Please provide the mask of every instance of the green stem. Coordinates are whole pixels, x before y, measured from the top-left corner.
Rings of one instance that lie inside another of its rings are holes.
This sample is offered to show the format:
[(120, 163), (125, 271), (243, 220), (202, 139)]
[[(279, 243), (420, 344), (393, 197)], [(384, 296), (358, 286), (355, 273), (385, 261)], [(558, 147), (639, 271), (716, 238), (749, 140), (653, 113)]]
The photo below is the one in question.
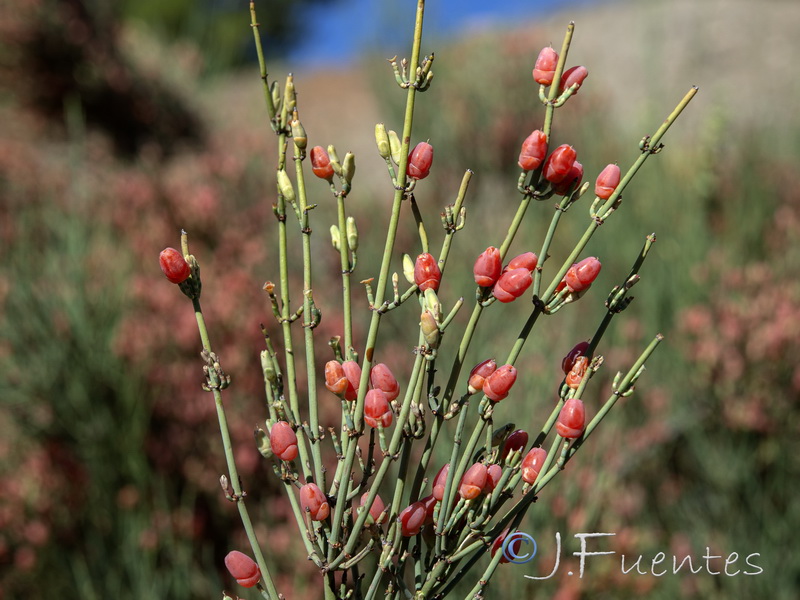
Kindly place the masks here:
[(559, 205), (556, 209), (547, 232), (540, 251), (537, 267), (534, 273), (533, 292), (532, 294), (534, 298), (538, 297), (541, 281), (543, 265), (547, 261), (549, 249), (551, 244), (557, 227), (564, 212), (564, 208), (569, 199), (568, 197), (564, 197)]
[[(299, 419), (300, 415), (296, 376), (296, 370), (290, 316), (290, 301), (287, 238), (287, 234), (285, 217), (286, 211), (286, 204), (283, 196), (278, 194), (278, 212), (284, 216), (278, 221), (279, 237), (279, 259), (281, 306), (281, 322), (284, 345), (284, 352), (286, 364), (286, 376), (285, 380), (288, 390), (290, 408), (295, 418)], [(313, 475), (311, 471), (307, 448), (305, 442), (305, 436), (298, 436), (298, 445), (301, 467), (307, 481), (313, 481)], [(285, 133), (279, 136), (281, 146), (285, 148), (286, 140)]]
[(661, 334), (658, 334), (641, 354), (622, 380), (617, 387), (617, 389), (606, 401), (601, 409), (590, 422), (587, 426), (583, 434), (571, 447), (567, 455), (567, 461), (572, 457), (596, 428), (602, 420), (608, 413), (620, 397), (631, 389), (631, 385), (634, 378), (657, 347), (664, 338)]
[[(401, 154), (398, 177), (398, 185), (395, 192), (390, 220), (387, 233), (374, 305), (379, 308), (382, 304), (385, 296), (393, 248), (396, 237), (402, 201), (404, 197), (407, 178), (407, 166), (413, 119), (416, 89), (412, 84), (407, 91)], [(381, 312), (373, 310), (365, 348), (361, 379), (355, 414), (355, 435), (360, 436), (363, 428), (364, 404), (380, 323)], [(352, 440), (348, 445), (343, 469), (343, 483), (340, 487), (333, 519), (333, 526), (331, 536), (331, 548), (339, 543), (345, 506), (344, 500), (349, 494), (350, 479), (357, 446), (356, 440)], [(415, 69), (419, 61), (425, 0), (418, 0), (411, 63)]]
[(570, 22), (567, 29), (563, 42), (552, 84), (549, 89), (548, 101), (545, 110), (545, 119), (543, 127), (543, 131), (549, 143), (553, 117), (555, 108), (554, 102), (559, 93), (560, 82), (575, 27), (574, 22)]
[[(234, 459), (230, 434), (221, 394), (219, 388), (220, 380), (215, 369), (210, 368), (208, 373), (212, 388), (229, 476), (229, 482), (237, 498), (236, 503), (243, 526), (257, 562), (261, 571), (263, 580), (270, 598), (277, 599), (279, 595), (257, 539), (249, 514), (244, 502), (244, 497), (237, 468)], [(207, 329), (199, 300), (193, 297), (192, 301), (203, 348), (209, 355), (212, 351)]]
[(694, 85), (685, 95), (675, 108), (656, 131), (649, 139), (649, 146), (650, 150), (643, 150), (640, 156), (624, 176), (612, 195), (608, 198), (597, 213), (601, 214), (615, 203), (621, 195), (622, 192), (649, 156), (659, 151), (659, 147), (660, 141), (671, 126), (700, 89)]
[[(390, 465), (395, 459), (404, 435), (402, 426), (408, 419), (414, 395), (414, 388), (409, 384), (402, 406), (389, 447), (388, 455), (383, 460), (370, 487), (370, 494), (364, 505), (364, 509), (357, 519), (350, 534), (344, 549), (340, 556), (330, 562), (329, 568), (333, 569), (341, 563), (347, 555), (352, 555), (359, 540), (361, 532), (368, 516), (371, 507)], [(418, 354), (414, 364), (410, 381), (417, 382), (424, 360), (422, 355)], [(420, 334), (420, 345), (423, 338)], [(342, 488), (346, 487), (343, 482)]]
[(250, 1), (251, 25), (253, 32), (258, 59), (261, 77), (263, 84), (265, 99), (269, 116), (272, 124), (273, 130), (276, 129), (275, 119), (276, 115), (276, 111), (269, 86), (267, 69), (263, 51), (259, 29), (259, 25), (256, 18), (255, 2)]
[(462, 406), (453, 440), (453, 447), (451, 452), (450, 465), (440, 508), (439, 520), (436, 529), (437, 536), (436, 545), (437, 554), (442, 552), (445, 544), (444, 533), (444, 529), (448, 521), (452, 509), (456, 491), (456, 487), (461, 480), (455, 478), (455, 473), (461, 444), (469, 407), (469, 402)]
[(349, 256), (349, 245), (347, 240), (346, 229), (345, 199), (343, 194), (337, 193), (337, 205), (338, 225), (340, 233), (340, 258), (342, 281), (342, 301), (344, 317), (344, 354), (346, 359), (350, 357), (350, 351), (353, 346), (352, 327), (352, 313), (350, 281), (351, 266)]
[(295, 158), (295, 168), (297, 184), (297, 196), (301, 217), (300, 227), (302, 236), (303, 258), (303, 321), (306, 355), (307, 385), (309, 413), (309, 424), (311, 431), (310, 443), (316, 482), (322, 490), (326, 489), (325, 474), (320, 445), (317, 387), (315, 342), (314, 338), (315, 316), (312, 310), (312, 273), (311, 228), (309, 222), (309, 212), (305, 182), (302, 166), (303, 153), (296, 147)]

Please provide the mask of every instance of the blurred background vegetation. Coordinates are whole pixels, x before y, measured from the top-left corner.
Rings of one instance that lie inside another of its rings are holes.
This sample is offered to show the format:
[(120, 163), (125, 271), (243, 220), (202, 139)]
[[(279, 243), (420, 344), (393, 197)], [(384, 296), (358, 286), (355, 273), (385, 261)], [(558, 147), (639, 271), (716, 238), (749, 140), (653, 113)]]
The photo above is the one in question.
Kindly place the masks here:
[[(427, 41), (437, 54), (434, 87), (420, 99), (415, 141), (430, 138), (436, 149), (435, 168), (416, 196), (429, 223), (454, 196), (464, 168), (475, 170), (466, 233), (457, 237), (443, 300), (471, 297), (470, 268), (476, 254), (500, 240), (516, 203), (516, 153), (543, 115), (528, 73), (541, 46), (559, 42), (567, 20), (578, 22), (570, 63), (588, 65), (590, 76), (579, 95), (557, 112), (554, 143), (573, 143), (590, 179), (608, 162), (631, 163), (642, 135), (652, 132), (692, 83), (702, 91), (666, 138), (666, 151), (649, 162), (626, 194), (622, 207), (590, 242), (605, 267), (593, 293), (544, 323), (519, 362), (522, 394), (502, 406), (521, 428), (534, 427), (549, 412), (563, 354), (595, 330), (604, 293), (626, 273), (648, 232), (659, 236), (632, 303), (600, 349), (608, 366), (588, 406), (607, 396), (610, 373), (626, 367), (657, 331), (667, 336), (632, 399), (626, 399), (535, 506), (525, 526), (540, 542), (541, 561), (499, 569), (492, 597), (623, 598), (794, 598), (800, 585), (800, 559), (793, 533), (800, 527), (798, 427), (800, 382), (800, 118), (796, 115), (800, 81), (790, 76), (799, 48), (800, 7), (793, 2), (667, 1), (596, 3), (507, 31), (471, 31), (461, 39)], [(99, 2), (72, 0), (0, 2), (0, 482), (0, 598), (207, 598), (230, 584), (221, 557), (244, 543), (236, 513), (216, 484), (224, 465), (211, 401), (200, 392), (199, 343), (188, 302), (159, 273), (155, 257), (186, 228), (204, 272), (204, 302), (216, 348), (235, 381), (227, 397), (237, 455), (260, 534), (280, 574), (278, 587), (291, 598), (318, 597), (286, 503), (252, 443), (252, 428), (263, 419), (259, 323), (272, 324), (260, 285), (275, 276), (271, 210), (276, 155), (251, 57), (249, 17), (243, 2)], [(261, 2), (260, 19), (270, 30), (271, 73), (296, 72), (301, 114), (311, 142), (357, 152), (359, 170), (350, 204), (362, 234), (358, 278), (372, 276), (381, 235), (391, 192), (371, 137), (376, 121), (400, 129), (402, 97), (382, 56), (364, 56), (357, 65), (307, 73), (280, 60), (303, 29), (303, 2)], [(621, 575), (618, 560), (591, 559), (585, 579), (567, 576), (576, 532), (616, 531), (607, 548), (630, 556), (728, 554), (759, 552), (763, 575)], [(528, 308), (519, 303), (488, 312), (467, 363), (506, 353)], [(317, 202), (318, 289), (337, 290), (337, 257), (328, 247), (326, 229), (333, 215), (325, 186), (311, 186)], [(399, 374), (410, 364), (408, 326), (415, 317), (407, 306), (383, 327), (384, 360)], [(537, 250), (552, 209), (547, 202), (534, 206), (511, 252)], [(553, 258), (563, 257), (586, 224), (580, 205), (563, 220)], [(318, 295), (324, 313), (320, 340), (338, 333), (336, 294)], [(538, 583), (522, 577), (549, 573), (556, 530), (566, 539), (560, 576)], [(406, 220), (398, 238), (398, 252), (418, 253), (413, 224)]]

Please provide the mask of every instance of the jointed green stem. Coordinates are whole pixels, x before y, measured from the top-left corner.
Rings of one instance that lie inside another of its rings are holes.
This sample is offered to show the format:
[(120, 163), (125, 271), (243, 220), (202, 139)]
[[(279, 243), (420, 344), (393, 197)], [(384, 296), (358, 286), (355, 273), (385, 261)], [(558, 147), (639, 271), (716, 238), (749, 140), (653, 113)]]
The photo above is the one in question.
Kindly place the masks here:
[(316, 357), (314, 338), (315, 316), (312, 310), (312, 267), (311, 244), (311, 228), (309, 222), (309, 211), (301, 156), (298, 151), (295, 157), (295, 168), (297, 183), (297, 198), (301, 217), (300, 228), (302, 235), (303, 257), (303, 276), (304, 336), (305, 340), (309, 420), (312, 437), (309, 441), (312, 455), (316, 482), (322, 490), (326, 489), (320, 442), (317, 394)]
[(346, 229), (345, 199), (344, 195), (337, 193), (337, 206), (338, 226), (340, 233), (340, 258), (342, 281), (342, 298), (344, 321), (344, 354), (346, 359), (350, 357), (350, 351), (353, 346), (352, 325), (352, 311), (350, 285), (350, 271), (351, 267), (349, 255), (349, 245), (347, 240)]
[(564, 212), (564, 208), (569, 199), (568, 197), (564, 197), (559, 205), (556, 209), (547, 232), (540, 251), (538, 264), (534, 273), (533, 290), (532, 295), (534, 298), (538, 297), (541, 283), (542, 272), (542, 268), (548, 257), (548, 253), (557, 227)]
[[(397, 231), (402, 201), (404, 197), (407, 178), (407, 166), (413, 119), (416, 89), (414, 85), (408, 86), (398, 178), (398, 187), (395, 191), (392, 209), (375, 297), (375, 306), (381, 306), (385, 296), (392, 254)], [(355, 413), (355, 435), (360, 435), (363, 427), (364, 403), (379, 329), (381, 314), (377, 311), (373, 311), (367, 338), (362, 369), (362, 375)], [(348, 496), (350, 483), (348, 474), (352, 472), (357, 444), (354, 439), (348, 446), (343, 469), (344, 479), (340, 488), (333, 518), (333, 527), (331, 537), (331, 548), (339, 544), (343, 514), (345, 507), (344, 498)], [(418, 0), (411, 63), (415, 69), (419, 62), (425, 0)], [(356, 527), (353, 533), (360, 533), (360, 528)]]
[[(208, 373), (212, 388), (229, 476), (229, 481), (235, 495), (237, 508), (244, 528), (256, 560), (262, 573), (263, 583), (270, 599), (278, 599), (278, 593), (260, 547), (245, 503), (237, 468), (234, 460), (230, 435), (221, 394), (219, 388), (220, 380), (215, 369), (210, 368)], [(203, 348), (209, 355), (212, 351), (208, 333), (198, 297), (192, 300)], [(184, 236), (183, 244), (185, 249), (186, 245)], [(184, 250), (184, 255), (188, 254), (188, 250)]]
[[(286, 372), (285, 383), (288, 388), (289, 404), (292, 412), (296, 419), (300, 418), (299, 402), (297, 389), (296, 372), (290, 317), (290, 302), (287, 241), (287, 227), (285, 219), (286, 209), (286, 204), (283, 196), (278, 195), (278, 208), (279, 214), (283, 214), (284, 218), (279, 220), (278, 224), (279, 234), (279, 256), (281, 311), (281, 323), (284, 345), (284, 351), (286, 366)], [(305, 436), (298, 436), (298, 446), (301, 468), (307, 481), (313, 480), (305, 439)], [(280, 135), (281, 141), (285, 145), (285, 135)]]
[[(340, 564), (346, 556), (353, 553), (358, 542), (369, 512), (383, 480), (400, 447), (404, 435), (402, 426), (408, 419), (414, 397), (414, 386), (410, 385), (406, 392), (401, 410), (389, 446), (388, 456), (385, 456), (372, 483), (367, 501), (363, 504), (364, 509), (355, 522), (342, 554), (330, 563), (329, 568), (334, 568)], [(415, 361), (410, 381), (416, 383), (425, 359), (422, 355), (418, 354)]]
[(250, 5), (251, 21), (260, 70), (261, 78), (263, 83), (265, 100), (273, 129), (277, 126), (275, 124), (276, 110), (270, 90), (268, 79), (268, 75), (258, 27), (259, 27), (256, 17), (255, 6), (255, 2), (251, 1)]
[(545, 119), (543, 128), (543, 132), (547, 137), (549, 143), (553, 117), (555, 108), (554, 102), (559, 93), (559, 84), (564, 68), (575, 26), (574, 22), (570, 22), (565, 35), (554, 75), (553, 82), (549, 89), (548, 102), (545, 109)]

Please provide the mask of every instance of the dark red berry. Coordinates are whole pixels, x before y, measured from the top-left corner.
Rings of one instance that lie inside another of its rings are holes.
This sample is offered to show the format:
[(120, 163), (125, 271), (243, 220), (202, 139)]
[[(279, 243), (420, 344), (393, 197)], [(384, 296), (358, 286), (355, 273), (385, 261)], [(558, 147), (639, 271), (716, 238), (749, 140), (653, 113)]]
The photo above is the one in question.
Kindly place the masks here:
[(414, 275), (414, 282), (422, 293), (427, 289), (438, 290), (441, 279), (441, 272), (436, 261), (432, 255), (428, 253), (423, 253), (418, 256), (415, 262)]
[(298, 440), (294, 431), (289, 423), (282, 421), (278, 421), (272, 427), (270, 434), (270, 442), (272, 450), (276, 456), (282, 460), (291, 461), (297, 457), (298, 453)]
[(250, 588), (255, 586), (261, 578), (261, 574), (260, 569), (255, 561), (248, 556), (238, 551), (230, 551), (224, 560), (227, 569), (237, 582), (244, 587)]
[(476, 463), (469, 468), (463, 476), (459, 486), (459, 494), (464, 500), (474, 499), (480, 495), (486, 485), (488, 473), (485, 465), (481, 463)]
[(164, 274), (170, 282), (177, 284), (181, 283), (187, 279), (191, 274), (191, 270), (190, 266), (181, 253), (176, 249), (169, 247), (162, 251), (159, 258), (161, 268)]
[(526, 171), (532, 171), (537, 169), (545, 159), (547, 151), (547, 137), (541, 130), (534, 130), (524, 141), (522, 145), (518, 161), (519, 166)]
[(570, 173), (572, 166), (575, 161), (577, 155), (575, 150), (571, 145), (564, 144), (555, 149), (548, 157), (543, 168), (543, 175), (546, 180), (552, 183), (558, 183), (565, 179)]
[(522, 479), (527, 483), (531, 484), (535, 483), (545, 459), (548, 453), (541, 447), (535, 447), (528, 452), (524, 458), (521, 465)]
[(615, 164), (608, 164), (601, 172), (596, 179), (595, 190), (596, 196), (602, 199), (608, 199), (613, 194), (620, 182), (621, 178), (621, 171), (619, 166)]
[(585, 425), (585, 409), (584, 404), (580, 399), (572, 398), (566, 401), (559, 414), (556, 424), (556, 430), (559, 436), (569, 439), (574, 439), (580, 436), (583, 432)]
[(388, 366), (382, 363), (378, 363), (371, 368), (370, 375), (370, 382), (373, 388), (382, 390), (389, 401), (395, 400), (399, 395), (400, 391), (399, 384)]
[(598, 275), (601, 269), (601, 262), (595, 257), (589, 257), (570, 267), (564, 278), (568, 288), (573, 292), (580, 292), (589, 288)]
[(559, 94), (577, 83), (577, 87), (573, 93), (573, 95), (577, 94), (583, 82), (588, 75), (588, 70), (583, 66), (577, 66), (567, 69), (562, 75), (559, 88)]
[(521, 267), (504, 272), (494, 286), (492, 292), (496, 299), (500, 302), (507, 303), (511, 302), (522, 295), (532, 283), (532, 278), (531, 273), (527, 268)]
[(517, 371), (513, 366), (507, 364), (499, 368), (486, 378), (483, 388), (483, 392), (488, 398), (494, 402), (498, 402), (507, 397), (511, 388), (516, 381)]
[(322, 179), (331, 180), (334, 174), (334, 170), (328, 153), (325, 149), (320, 146), (314, 146), (310, 152), (310, 157), (312, 168), (312, 172), (318, 177)]
[(538, 56), (532, 73), (534, 81), (542, 85), (548, 86), (552, 84), (558, 60), (558, 55), (554, 49), (548, 46), (542, 49)]
[(428, 142), (419, 142), (409, 155), (407, 171), (408, 177), (418, 180), (424, 179), (429, 174), (433, 158), (433, 148)]
[(309, 483), (301, 487), (300, 492), (300, 503), (303, 510), (308, 511), (312, 520), (317, 521), (325, 520), (330, 515), (330, 507), (325, 495), (317, 485), (313, 483)]
[(367, 424), (376, 429), (380, 423), (383, 428), (388, 428), (393, 423), (393, 413), (390, 405), (385, 393), (379, 389), (372, 389), (366, 393), (364, 413), (364, 419)]
[(489, 247), (476, 259), (473, 269), (473, 273), (476, 284), (482, 287), (490, 287), (494, 285), (501, 275), (502, 269), (502, 265), (500, 253), (498, 249), (494, 247)]

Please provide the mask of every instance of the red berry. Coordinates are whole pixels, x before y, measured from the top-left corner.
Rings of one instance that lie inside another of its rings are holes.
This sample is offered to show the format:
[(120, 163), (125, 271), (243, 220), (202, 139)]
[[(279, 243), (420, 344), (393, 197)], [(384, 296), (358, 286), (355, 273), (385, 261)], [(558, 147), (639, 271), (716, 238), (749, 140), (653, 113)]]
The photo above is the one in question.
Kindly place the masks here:
[(334, 359), (325, 364), (325, 384), (327, 389), (343, 399), (348, 388), (349, 382), (340, 363)]
[(427, 512), (424, 504), (418, 501), (413, 503), (406, 508), (399, 514), (398, 519), (401, 525), (401, 532), (404, 537), (409, 537), (418, 534), (425, 521)]
[(547, 154), (547, 137), (541, 130), (534, 130), (524, 141), (522, 145), (518, 161), (519, 166), (526, 171), (531, 171), (535, 170), (541, 165)]
[(542, 447), (535, 447), (528, 452), (524, 458), (521, 464), (522, 479), (527, 483), (534, 484), (538, 476), (544, 463), (547, 453)]
[(282, 460), (291, 461), (297, 457), (298, 453), (298, 440), (294, 431), (289, 423), (282, 421), (278, 421), (272, 427), (270, 434), (270, 442), (272, 450), (276, 456)]
[(552, 183), (558, 183), (565, 179), (570, 173), (572, 166), (575, 161), (577, 155), (575, 150), (571, 145), (564, 144), (555, 149), (546, 160), (543, 169), (543, 175), (546, 180)]
[(328, 153), (325, 149), (320, 146), (314, 146), (310, 152), (310, 156), (312, 168), (312, 172), (318, 177), (322, 179), (331, 180), (334, 174), (334, 170)]
[(494, 359), (487, 359), (477, 365), (471, 370), (468, 382), (468, 385), (470, 393), (477, 393), (477, 391), (483, 389), (486, 377), (492, 374), (497, 369), (497, 365)]
[(181, 253), (175, 249), (170, 247), (163, 250), (160, 254), (159, 258), (161, 268), (164, 274), (170, 282), (177, 284), (181, 283), (187, 279), (191, 274), (191, 270), (190, 266)]
[(224, 560), (227, 569), (237, 582), (244, 587), (250, 588), (255, 586), (261, 578), (261, 574), (260, 569), (255, 561), (248, 556), (238, 551), (231, 551), (226, 556)]
[(553, 190), (555, 194), (564, 196), (573, 190), (580, 186), (584, 172), (582, 164), (576, 160), (573, 164), (567, 176), (560, 182), (553, 185)]
[(515, 257), (507, 265), (505, 270), (508, 271), (519, 268), (524, 268), (531, 272), (536, 269), (538, 262), (538, 256), (532, 252), (526, 252)]
[(551, 85), (553, 80), (558, 60), (558, 55), (554, 49), (548, 46), (541, 50), (537, 58), (533, 71), (533, 79), (538, 83), (547, 86)]
[(379, 421), (384, 428), (388, 428), (393, 423), (393, 413), (386, 395), (381, 389), (373, 389), (367, 392), (365, 403), (364, 416), (365, 422), (373, 428), (378, 428)]
[(585, 425), (585, 409), (584, 404), (580, 399), (572, 398), (566, 401), (559, 414), (556, 424), (556, 430), (559, 436), (569, 439), (574, 439), (580, 436), (583, 432)]
[(502, 271), (502, 265), (500, 253), (498, 249), (494, 247), (489, 247), (476, 259), (473, 269), (473, 273), (476, 284), (482, 287), (490, 287), (494, 285), (500, 276)]
[(371, 368), (370, 375), (370, 381), (373, 388), (382, 390), (389, 401), (395, 400), (399, 395), (400, 391), (399, 384), (388, 366), (382, 363), (378, 363)]
[(585, 375), (589, 360), (587, 356), (580, 356), (576, 358), (570, 371), (566, 377), (566, 383), (570, 388), (575, 389), (579, 388), (580, 383)]
[(507, 437), (500, 453), (500, 458), (504, 460), (510, 453), (518, 450), (523, 451), (528, 442), (529, 437), (526, 431), (520, 429), (513, 432)]
[(407, 171), (408, 177), (418, 180), (424, 179), (429, 174), (433, 158), (433, 148), (428, 142), (419, 142), (409, 155)]
[(309, 483), (301, 487), (300, 492), (300, 503), (303, 510), (308, 511), (312, 520), (317, 521), (325, 520), (329, 515), (330, 511), (330, 507), (326, 497), (317, 485), (313, 483)]
[(342, 370), (348, 382), (347, 388), (345, 392), (345, 399), (351, 401), (357, 399), (362, 372), (360, 365), (356, 362), (352, 360), (347, 360), (342, 363)]
[(601, 262), (595, 257), (587, 257), (587, 258), (572, 266), (567, 272), (564, 278), (567, 286), (571, 292), (580, 292), (589, 288), (598, 275), (601, 269)]
[(511, 365), (507, 364), (499, 368), (486, 379), (483, 388), (483, 392), (488, 398), (494, 402), (498, 402), (506, 398), (517, 377), (517, 370)]
[(531, 272), (525, 267), (510, 270), (503, 273), (494, 286), (492, 291), (497, 300), (504, 303), (509, 303), (522, 295), (532, 283), (532, 279)]
[(583, 356), (589, 346), (589, 342), (583, 341), (576, 344), (564, 358), (561, 367), (564, 373), (567, 374), (571, 371), (578, 357)]
[(487, 478), (485, 488), (488, 493), (494, 490), (498, 484), (502, 475), (502, 467), (497, 464), (491, 464), (487, 469)]
[[(497, 551), (501, 550), (509, 531), (507, 527), (496, 539), (492, 545), (491, 556), (494, 557)], [(522, 538), (518, 537), (513, 539), (510, 543), (512, 554), (515, 555), (519, 552), (522, 542)], [(500, 560), (500, 564), (505, 564), (510, 561), (504, 556)]]
[(426, 511), (424, 520), (422, 525), (428, 525), (433, 523), (434, 517), (434, 512), (437, 501), (433, 495), (429, 495), (419, 500), (424, 506)]
[(563, 92), (566, 89), (570, 88), (572, 85), (577, 84), (577, 88), (573, 93), (573, 95), (577, 94), (583, 82), (588, 75), (588, 70), (583, 66), (576, 66), (569, 69), (567, 69), (562, 75), (559, 88), (559, 93)]
[(444, 494), (447, 479), (450, 468), (450, 464), (446, 463), (439, 471), (434, 479), (432, 486), (432, 496), (438, 501), (442, 501)]
[(459, 495), (466, 500), (473, 499), (479, 496), (482, 492), (486, 484), (488, 474), (486, 465), (480, 463), (476, 463), (467, 470), (462, 479), (459, 486)]
[(418, 256), (415, 262), (414, 275), (414, 282), (422, 293), (427, 289), (438, 290), (441, 279), (441, 272), (435, 259), (428, 253), (423, 253)]
[(602, 199), (608, 199), (616, 189), (620, 182), (621, 178), (621, 171), (619, 166), (615, 164), (608, 164), (601, 172), (596, 179), (595, 192), (596, 196)]
[[(369, 514), (373, 521), (377, 523), (385, 509), (385, 505), (379, 495), (376, 496), (370, 509)], [(362, 496), (360, 502), (360, 506), (364, 506), (371, 492), (365, 492)]]

